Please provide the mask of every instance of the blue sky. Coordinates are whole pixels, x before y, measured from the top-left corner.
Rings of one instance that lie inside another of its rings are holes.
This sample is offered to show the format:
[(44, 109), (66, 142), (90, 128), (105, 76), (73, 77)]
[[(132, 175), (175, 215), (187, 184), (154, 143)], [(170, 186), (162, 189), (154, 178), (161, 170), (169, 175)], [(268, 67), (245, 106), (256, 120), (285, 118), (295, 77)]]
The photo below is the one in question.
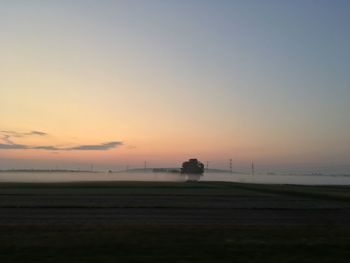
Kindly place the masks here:
[[(331, 1), (223, 1), (168, 0), (148, 1), (17, 1), (0, 2), (0, 52), (1, 86), (0, 109), (3, 114), (2, 129), (18, 132), (39, 130), (56, 136), (45, 144), (55, 147), (68, 148), (83, 145), (98, 145), (105, 142), (122, 141), (124, 146), (106, 154), (86, 156), (82, 154), (55, 153), (49, 158), (74, 159), (81, 162), (112, 160), (130, 161), (151, 158), (157, 164), (176, 162), (193, 155), (206, 159), (219, 160), (236, 157), (238, 162), (247, 163), (253, 159), (262, 164), (275, 165), (301, 163), (343, 165), (350, 161), (349, 131), (350, 65), (350, 1)], [(12, 150), (0, 150), (0, 159), (43, 159), (42, 152), (28, 153)], [(34, 146), (44, 144), (30, 139), (18, 143)], [(187, 151), (182, 150), (189, 145)]]

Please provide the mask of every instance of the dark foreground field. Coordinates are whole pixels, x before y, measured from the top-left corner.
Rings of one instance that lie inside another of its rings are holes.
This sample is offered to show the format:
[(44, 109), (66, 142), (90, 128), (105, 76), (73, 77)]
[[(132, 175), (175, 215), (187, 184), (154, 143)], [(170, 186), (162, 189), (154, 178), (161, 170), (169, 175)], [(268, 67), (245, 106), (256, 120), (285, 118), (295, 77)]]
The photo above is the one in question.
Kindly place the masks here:
[(0, 184), (0, 262), (249, 262), (350, 262), (350, 187), (328, 187), (253, 185), (228, 183), (123, 183), (107, 182), (102, 183), (28, 184)]

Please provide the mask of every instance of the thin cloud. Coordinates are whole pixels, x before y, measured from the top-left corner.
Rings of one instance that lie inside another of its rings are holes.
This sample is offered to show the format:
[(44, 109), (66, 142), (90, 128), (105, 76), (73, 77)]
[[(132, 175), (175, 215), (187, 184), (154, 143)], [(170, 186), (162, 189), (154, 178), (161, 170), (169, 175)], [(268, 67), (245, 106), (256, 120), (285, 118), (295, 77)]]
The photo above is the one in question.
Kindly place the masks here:
[(80, 145), (72, 147), (59, 147), (52, 145), (34, 145), (16, 144), (11, 138), (19, 138), (29, 136), (45, 136), (49, 135), (45, 132), (33, 130), (25, 133), (13, 131), (5, 130), (0, 131), (3, 135), (1, 139), (4, 143), (0, 143), (0, 149), (5, 150), (11, 150), (15, 149), (28, 150), (32, 149), (36, 150), (59, 151), (104, 151), (119, 147), (124, 143), (120, 141), (115, 141), (107, 142), (99, 144), (94, 144)]
[(10, 138), (12, 137), (9, 135), (4, 135), (2, 139), (2, 140), (8, 144), (15, 144)]
[(11, 131), (7, 130), (1, 130), (0, 133), (2, 133), (2, 138), (1, 138), (4, 143), (0, 144), (0, 149), (27, 149), (34, 148), (27, 145), (21, 144), (17, 144), (11, 139), (14, 138), (20, 138), (28, 136), (47, 136), (48, 134), (44, 132), (38, 131), (33, 131), (35, 130), (26, 133), (22, 132)]
[(0, 150), (35, 150), (58, 151), (106, 151), (123, 145), (123, 142), (119, 141), (115, 141), (98, 144), (93, 144), (79, 145), (72, 147), (59, 147), (52, 145), (32, 145), (18, 144), (13, 141), (13, 138), (21, 138), (31, 136), (45, 136), (49, 135), (45, 132), (39, 131), (34, 130), (29, 132), (18, 132), (14, 131), (2, 130), (0, 134), (2, 134), (2, 138), (0, 138), (4, 143), (0, 143)]
[(89, 151), (94, 150), (103, 150), (101, 151), (112, 149), (117, 147), (123, 145), (123, 143), (119, 141), (114, 141), (112, 142), (108, 142), (95, 145), (82, 145), (70, 148), (65, 149), (68, 150), (87, 150)]
[(37, 150), (59, 151), (104, 151), (119, 147), (119, 146), (123, 145), (123, 143), (118, 141), (119, 142), (110, 142), (94, 145), (79, 145), (74, 147), (66, 148), (60, 148), (55, 146), (49, 145), (29, 146), (31, 145), (4, 143), (0, 143), (0, 150), (11, 150), (15, 149), (28, 150), (32, 149)]
[(29, 133), (26, 134), (29, 135), (34, 135), (43, 136), (47, 136), (48, 134), (44, 132), (38, 131), (32, 131)]
[(17, 149), (29, 149), (28, 146), (20, 144), (0, 144), (0, 149), (6, 150)]
[(8, 136), (13, 137), (22, 137), (35, 135), (40, 136), (47, 136), (48, 134), (44, 132), (40, 131), (32, 130), (34, 131), (26, 132), (20, 132), (5, 130), (0, 131), (0, 132)]
[(54, 146), (34, 146), (28, 149), (33, 149), (44, 150), (57, 151), (61, 149)]
[(66, 148), (62, 148), (54, 146), (38, 146), (30, 147), (29, 149), (49, 150), (54, 151), (104, 151), (119, 147), (119, 146), (123, 145), (123, 142), (119, 141), (111, 141), (113, 142), (108, 142), (99, 144), (89, 145), (80, 145), (72, 147)]

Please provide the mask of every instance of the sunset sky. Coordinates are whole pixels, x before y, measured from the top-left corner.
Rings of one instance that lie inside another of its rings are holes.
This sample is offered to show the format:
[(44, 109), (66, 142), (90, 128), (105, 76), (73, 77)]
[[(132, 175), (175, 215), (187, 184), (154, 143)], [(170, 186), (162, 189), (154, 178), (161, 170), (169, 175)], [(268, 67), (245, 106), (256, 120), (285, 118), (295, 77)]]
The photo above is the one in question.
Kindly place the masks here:
[(124, 0), (55, 0), (13, 0), (0, 2), (0, 169), (19, 168), (86, 168), (92, 163), (100, 169), (117, 169), (126, 165), (143, 166), (144, 159), (152, 166), (179, 166), (184, 159), (196, 157), (203, 161), (209, 160), (213, 167), (226, 167), (228, 158), (238, 167), (248, 166), (251, 161), (262, 167), (291, 169), (332, 167), (350, 170), (350, 0), (304, 0), (289, 1), (233, 0)]

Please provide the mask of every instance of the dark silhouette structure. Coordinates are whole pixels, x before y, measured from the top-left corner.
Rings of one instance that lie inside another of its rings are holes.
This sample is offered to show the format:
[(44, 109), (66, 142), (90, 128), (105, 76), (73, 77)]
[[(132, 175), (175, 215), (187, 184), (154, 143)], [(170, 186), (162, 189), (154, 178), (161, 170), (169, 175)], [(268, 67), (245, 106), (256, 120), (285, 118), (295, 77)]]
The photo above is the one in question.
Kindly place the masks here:
[(200, 162), (196, 159), (189, 159), (189, 161), (187, 161), (182, 164), (181, 173), (190, 174), (203, 174), (204, 170), (204, 164)]

